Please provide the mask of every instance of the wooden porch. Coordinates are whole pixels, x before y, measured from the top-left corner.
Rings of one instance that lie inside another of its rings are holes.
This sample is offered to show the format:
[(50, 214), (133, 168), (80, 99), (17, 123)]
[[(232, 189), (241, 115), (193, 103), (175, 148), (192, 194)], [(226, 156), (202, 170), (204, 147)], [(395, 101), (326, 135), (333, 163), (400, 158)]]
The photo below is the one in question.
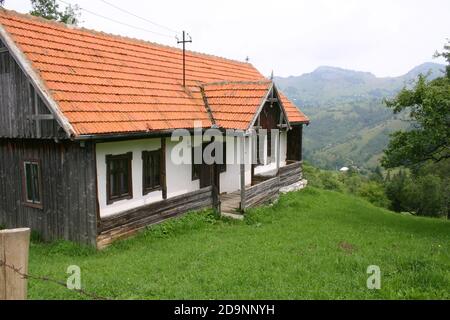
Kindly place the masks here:
[(292, 162), (287, 165), (279, 168), (277, 176), (271, 177), (258, 176), (254, 181), (254, 185), (246, 187), (242, 192), (241, 190), (228, 194), (220, 195), (220, 206), (216, 205), (217, 193), (214, 186), (206, 187), (194, 192), (182, 195), (125, 212), (109, 217), (102, 218), (99, 222), (98, 228), (97, 247), (104, 248), (114, 241), (120, 239), (126, 238), (149, 225), (158, 223), (172, 217), (178, 216), (190, 211), (199, 210), (205, 208), (218, 208), (223, 215), (238, 219), (242, 219), (246, 210), (267, 203), (275, 201), (279, 196), (281, 188), (294, 184), (302, 179), (302, 162)]
[(302, 162), (298, 161), (291, 161), (285, 166), (279, 168), (277, 175), (271, 177), (259, 175), (254, 176), (251, 186), (247, 186), (243, 193), (241, 190), (228, 194), (220, 195), (220, 210), (223, 215), (230, 216), (242, 215), (246, 210), (263, 204), (272, 202), (277, 200), (279, 196), (281, 188), (289, 186), (298, 182), (302, 179)]

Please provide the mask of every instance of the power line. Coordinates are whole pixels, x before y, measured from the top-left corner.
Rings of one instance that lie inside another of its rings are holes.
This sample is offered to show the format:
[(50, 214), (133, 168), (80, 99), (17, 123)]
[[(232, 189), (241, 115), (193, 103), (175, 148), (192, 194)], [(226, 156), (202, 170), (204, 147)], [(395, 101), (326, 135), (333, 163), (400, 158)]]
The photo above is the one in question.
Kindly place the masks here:
[(185, 50), (186, 43), (192, 43), (192, 38), (188, 33), (187, 35), (189, 38), (190, 39), (186, 39), (186, 32), (184, 30), (182, 33), (182, 40), (179, 40), (177, 36), (177, 43), (180, 44), (181, 42), (183, 49), (183, 87), (186, 87), (186, 71), (185, 73), (186, 67), (186, 57), (185, 52), (186, 54), (186, 48)]
[(137, 18), (141, 20), (149, 23), (155, 26), (166, 30), (172, 32), (176, 34), (179, 34), (179, 32), (173, 29), (158, 23), (152, 21), (148, 19), (137, 15), (125, 9), (121, 8), (116, 5), (109, 2), (105, 0), (99, 0), (102, 2), (118, 10), (128, 14)]
[[(142, 31), (146, 32), (160, 36), (169, 38), (173, 38), (173, 36), (157, 32), (143, 28), (132, 25), (106, 16), (102, 15), (99, 14), (84, 8), (78, 6), (79, 9), (88, 13), (112, 22), (126, 26), (132, 28)], [(66, 5), (73, 5), (63, 0), (62, 0), (56, 0)]]

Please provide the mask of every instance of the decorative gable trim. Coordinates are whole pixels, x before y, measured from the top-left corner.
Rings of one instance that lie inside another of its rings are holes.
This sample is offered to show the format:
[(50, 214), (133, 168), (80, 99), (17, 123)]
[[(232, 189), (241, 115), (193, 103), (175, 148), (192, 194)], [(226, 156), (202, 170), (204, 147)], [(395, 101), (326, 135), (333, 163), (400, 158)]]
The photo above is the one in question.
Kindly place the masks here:
[(291, 128), (287, 114), (283, 105), (280, 97), (278, 93), (278, 90), (273, 82), (272, 83), (263, 99), (262, 100), (260, 106), (255, 114), (253, 119), (250, 123), (247, 129), (247, 131), (254, 127), (257, 120), (264, 107), (265, 104), (270, 98), (271, 93), (273, 92), (273, 94), (276, 98), (280, 107), (281, 112), (286, 122), (289, 131)]
[(287, 125), (287, 129), (290, 130), (291, 130), (292, 127), (291, 126), (288, 115), (284, 106), (282, 100), (278, 91), (278, 89), (274, 83), (273, 89), (276, 96), (278, 100), (279, 105), (283, 115), (285, 121)]

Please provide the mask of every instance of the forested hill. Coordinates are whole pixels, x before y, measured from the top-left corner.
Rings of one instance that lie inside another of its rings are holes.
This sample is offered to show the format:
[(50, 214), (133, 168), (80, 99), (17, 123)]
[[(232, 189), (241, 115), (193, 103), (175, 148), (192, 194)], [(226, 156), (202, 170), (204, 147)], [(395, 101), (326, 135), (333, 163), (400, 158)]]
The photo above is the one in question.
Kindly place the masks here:
[(428, 79), (432, 79), (442, 75), (446, 66), (433, 63), (425, 63), (414, 68), (403, 76), (379, 78), (370, 73), (325, 66), (318, 68), (311, 73), (284, 78), (276, 77), (275, 82), (311, 119), (311, 125), (305, 129), (305, 159), (320, 167), (333, 169), (354, 164), (361, 168), (370, 169), (376, 167), (383, 150), (388, 143), (389, 133), (400, 128), (406, 128), (407, 123), (398, 116), (393, 116), (392, 111), (386, 108), (383, 103), (383, 98), (395, 95), (402, 87), (412, 85), (419, 74), (428, 75)]

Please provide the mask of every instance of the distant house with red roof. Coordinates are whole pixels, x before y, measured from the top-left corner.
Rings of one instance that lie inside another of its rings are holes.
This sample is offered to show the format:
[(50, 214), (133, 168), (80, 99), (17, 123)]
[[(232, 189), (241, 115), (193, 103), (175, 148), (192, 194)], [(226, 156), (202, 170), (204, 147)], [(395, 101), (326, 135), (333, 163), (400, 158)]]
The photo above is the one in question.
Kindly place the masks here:
[[(181, 50), (166, 46), (73, 27), (10, 11), (0, 10), (0, 224), (9, 227), (30, 227), (47, 240), (64, 239), (103, 247), (114, 240), (126, 237), (147, 226), (190, 211), (211, 207), (230, 214), (234, 209), (243, 212), (248, 208), (276, 198), (280, 188), (297, 183), (301, 179), (302, 141), (302, 127), (310, 121), (298, 108), (281, 93), (273, 82), (263, 76), (250, 64), (193, 52), (186, 52), (186, 87), (182, 81), (183, 67)], [(224, 162), (208, 163), (204, 160), (179, 163), (173, 158), (181, 141), (173, 138), (173, 133), (182, 130), (189, 135), (189, 160), (193, 160), (197, 151), (201, 154), (211, 145), (220, 143)], [(221, 134), (212, 137), (206, 133), (212, 130)]]

